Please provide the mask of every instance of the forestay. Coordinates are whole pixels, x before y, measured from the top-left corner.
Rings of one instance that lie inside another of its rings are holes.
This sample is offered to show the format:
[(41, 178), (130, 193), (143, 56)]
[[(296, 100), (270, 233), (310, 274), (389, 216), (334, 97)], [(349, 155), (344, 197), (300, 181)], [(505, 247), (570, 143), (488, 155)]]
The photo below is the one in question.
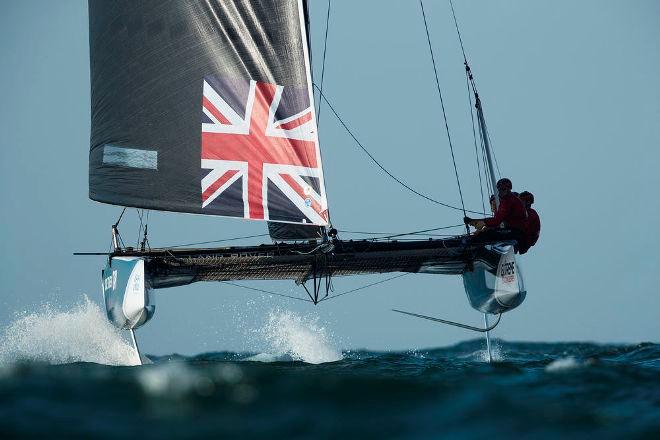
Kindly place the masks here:
[(92, 116), (89, 164), (90, 198), (105, 203), (143, 208), (323, 226), (329, 222), (312, 95), (307, 41), (302, 0), (223, 1), (170, 0), (118, 1), (89, 0)]

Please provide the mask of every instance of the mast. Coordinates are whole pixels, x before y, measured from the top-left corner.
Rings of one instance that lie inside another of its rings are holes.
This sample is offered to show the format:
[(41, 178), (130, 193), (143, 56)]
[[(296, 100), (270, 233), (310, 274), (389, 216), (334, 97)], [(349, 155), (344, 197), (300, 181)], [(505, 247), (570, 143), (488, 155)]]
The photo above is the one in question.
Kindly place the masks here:
[[(302, 0), (302, 8), (304, 20), (304, 31), (306, 38), (307, 46), (305, 52), (307, 56), (307, 68), (309, 71), (309, 80), (312, 84), (310, 100), (311, 100), (312, 113), (317, 107), (315, 97), (313, 90), (314, 78), (314, 73), (312, 59), (312, 48), (311, 23), (309, 9), (309, 0)], [(327, 226), (320, 226), (319, 228), (322, 238), (321, 236), (323, 242), (327, 242), (329, 239)], [(321, 97), (319, 94), (319, 110), (320, 106)], [(319, 158), (322, 154), (319, 147)], [(318, 122), (317, 124), (317, 139), (318, 137)], [(318, 116), (314, 113), (314, 120)], [(328, 222), (329, 220), (329, 213), (328, 215)]]
[(486, 156), (490, 178), (495, 197), (496, 207), (499, 208), (500, 201), (499, 196), (496, 190), (496, 183), (497, 181), (494, 169), (492, 153), (486, 127), (485, 120), (480, 99), (478, 94), (475, 90), (475, 97), (476, 101), (475, 106), (477, 110), (477, 116), (482, 137), (486, 151)]
[[(491, 150), (481, 103), (479, 96), (475, 89), (474, 91), (475, 95), (475, 106), (477, 110), (477, 116), (482, 137), (486, 151), (486, 157), (488, 165), (489, 174), (495, 198), (496, 209), (499, 210), (500, 202), (499, 196), (496, 185), (496, 178), (493, 163), (492, 151)], [(492, 356), (490, 336), (490, 332), (487, 330), (489, 327), (488, 313), (483, 314), (487, 350), (488, 359), (488, 363), (492, 363)]]

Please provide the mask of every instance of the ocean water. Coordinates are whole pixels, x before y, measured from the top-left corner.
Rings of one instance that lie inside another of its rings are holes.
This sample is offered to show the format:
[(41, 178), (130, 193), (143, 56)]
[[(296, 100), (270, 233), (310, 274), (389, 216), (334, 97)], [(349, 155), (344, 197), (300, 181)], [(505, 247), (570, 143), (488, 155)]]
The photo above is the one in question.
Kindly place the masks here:
[(98, 306), (88, 301), (66, 311), (45, 310), (19, 317), (0, 332), (0, 437), (188, 438), (496, 438), (504, 435), (531, 438), (576, 438), (594, 436), (601, 438), (660, 438), (660, 346), (656, 344), (600, 345), (585, 343), (524, 343), (495, 340), (494, 363), (487, 363), (483, 340), (472, 340), (448, 347), (402, 352), (346, 351), (336, 347), (323, 326), (285, 310), (274, 310), (265, 326), (257, 331), (269, 350), (257, 353), (212, 352), (191, 356), (150, 356), (152, 363), (141, 367), (129, 343), (106, 322)]

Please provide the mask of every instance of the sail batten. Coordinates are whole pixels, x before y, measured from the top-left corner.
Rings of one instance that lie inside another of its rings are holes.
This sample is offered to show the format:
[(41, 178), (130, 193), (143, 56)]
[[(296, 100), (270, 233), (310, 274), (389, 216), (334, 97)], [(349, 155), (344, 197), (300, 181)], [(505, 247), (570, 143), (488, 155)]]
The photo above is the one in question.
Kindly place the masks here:
[(329, 222), (314, 108), (302, 0), (244, 0), (199, 2), (191, 0), (141, 1), (121, 0), (115, 1), (89, 0), (92, 116), (89, 176), (89, 195), (91, 199), (111, 204), (160, 210), (235, 217), (247, 219), (323, 226)]

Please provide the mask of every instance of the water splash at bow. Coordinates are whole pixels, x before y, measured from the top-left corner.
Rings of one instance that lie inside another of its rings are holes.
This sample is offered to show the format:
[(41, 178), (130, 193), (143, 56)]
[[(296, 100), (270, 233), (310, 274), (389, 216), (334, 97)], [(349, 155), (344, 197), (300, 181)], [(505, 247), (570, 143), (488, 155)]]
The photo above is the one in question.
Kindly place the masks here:
[(18, 317), (0, 332), (0, 364), (7, 364), (19, 361), (36, 361), (54, 364), (61, 364), (77, 362), (91, 362), (110, 365), (134, 365), (138, 364), (133, 347), (121, 337), (121, 331), (115, 328), (109, 323), (100, 307), (85, 296), (80, 302), (67, 310), (58, 310), (50, 305), (46, 305), (38, 312), (26, 313)]

